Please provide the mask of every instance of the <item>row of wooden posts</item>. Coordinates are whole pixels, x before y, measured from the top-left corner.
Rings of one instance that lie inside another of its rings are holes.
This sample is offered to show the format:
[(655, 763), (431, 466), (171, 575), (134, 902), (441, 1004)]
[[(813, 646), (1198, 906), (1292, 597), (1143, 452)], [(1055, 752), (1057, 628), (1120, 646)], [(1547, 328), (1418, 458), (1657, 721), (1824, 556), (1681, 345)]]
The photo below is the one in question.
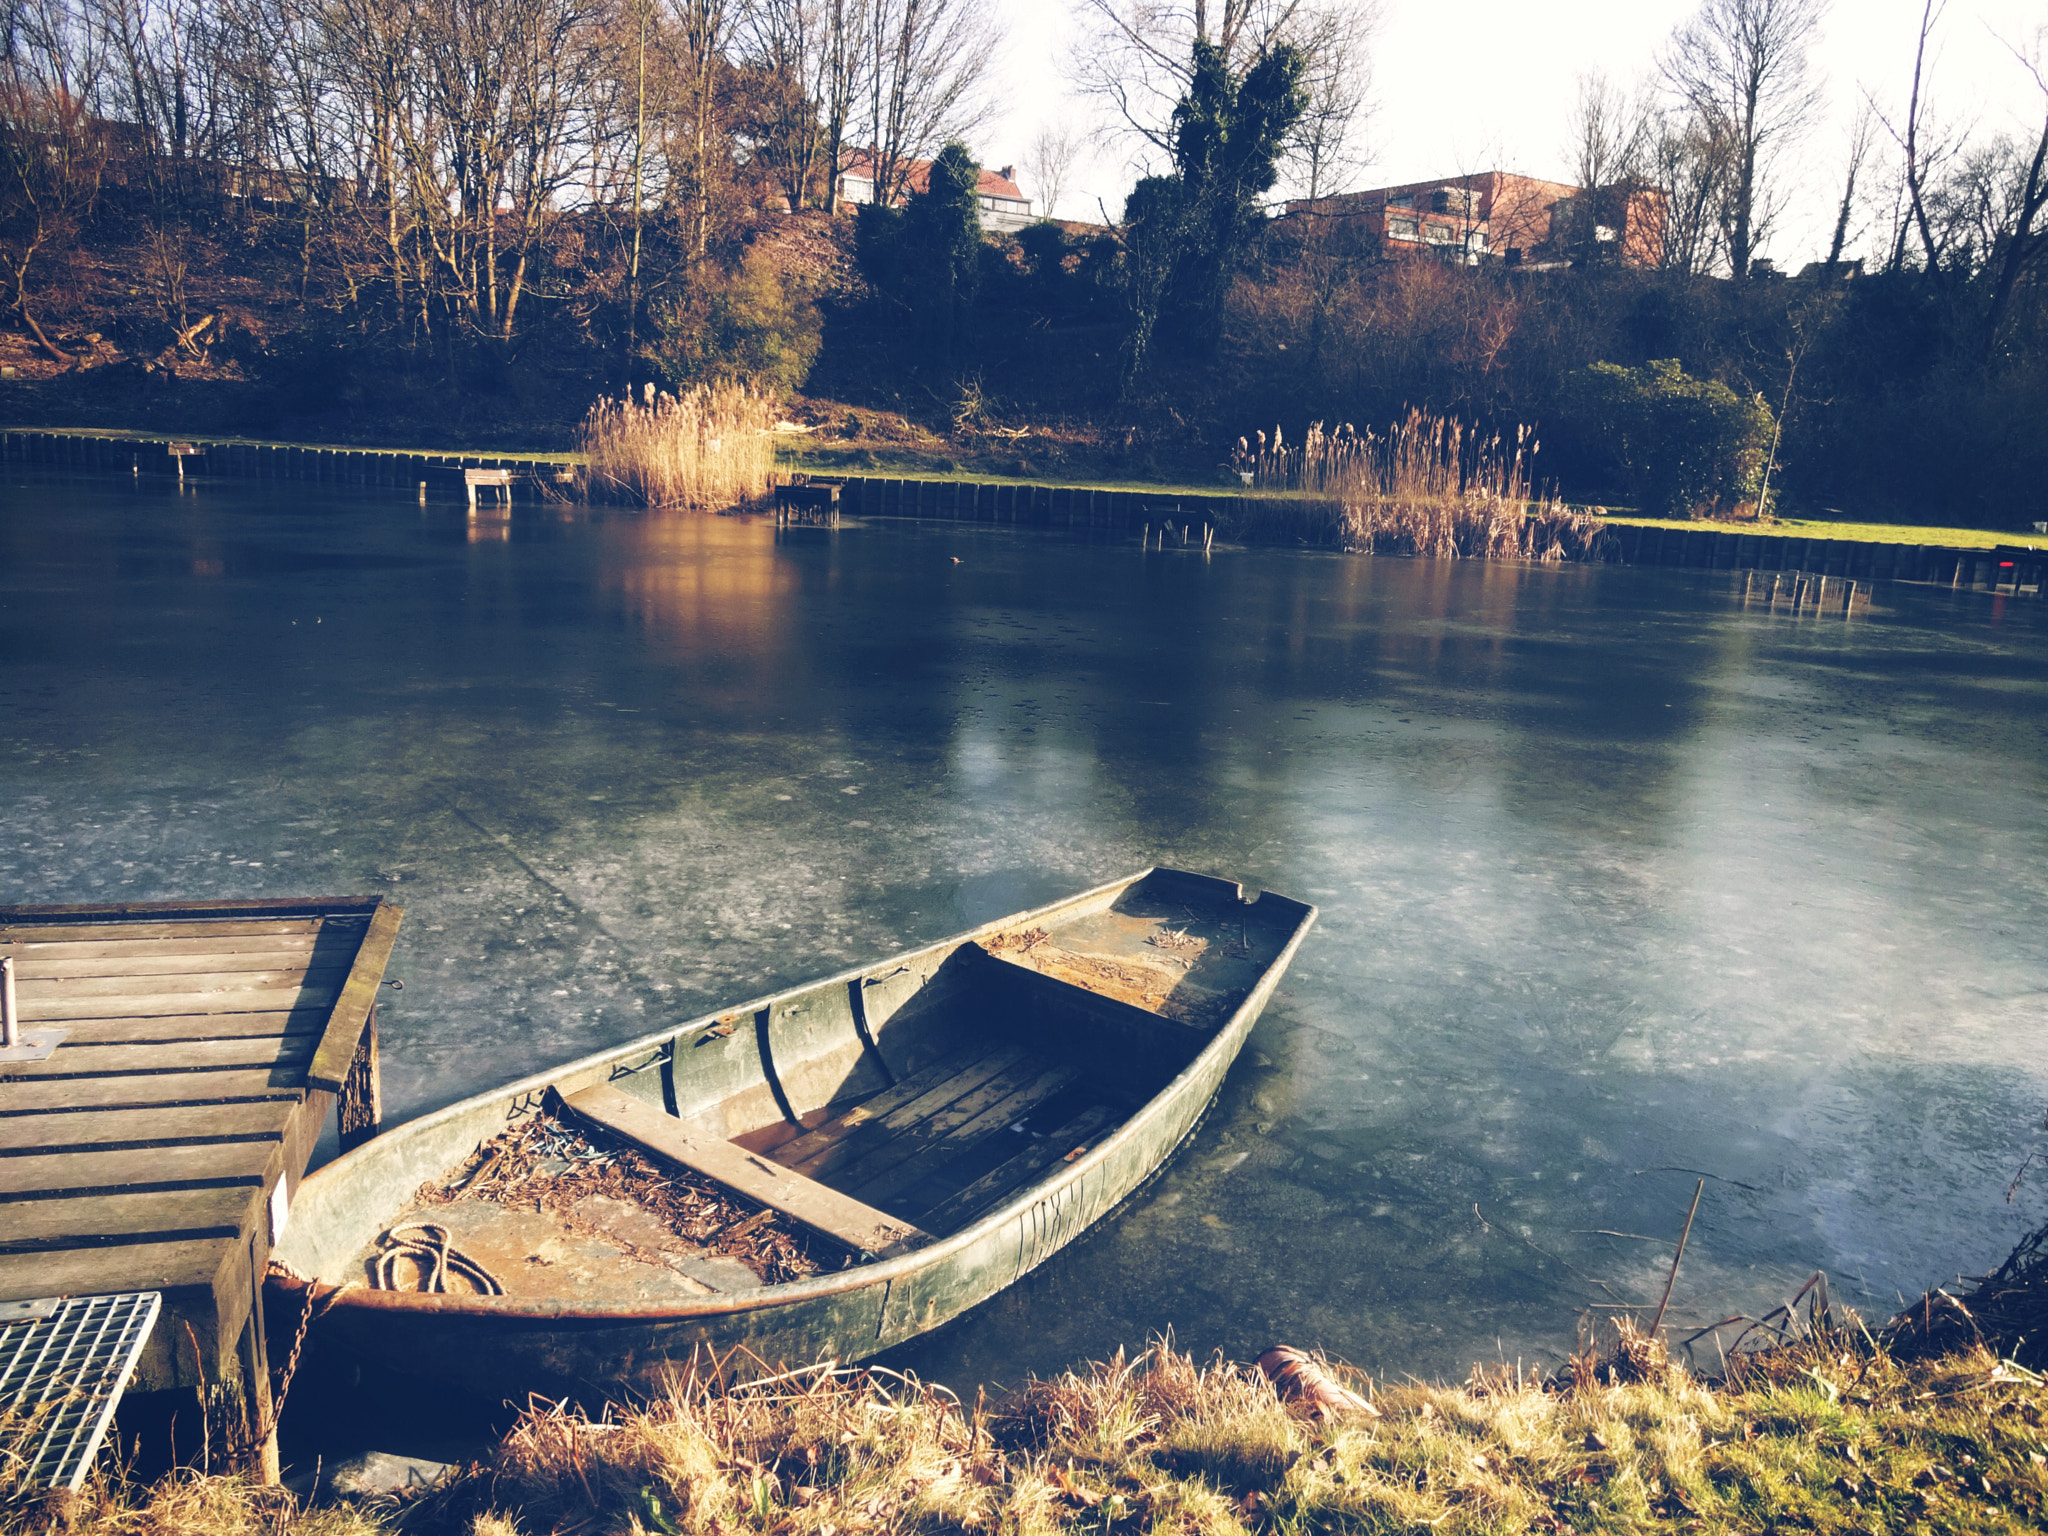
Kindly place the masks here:
[[(505, 480), (553, 483), (569, 468), (560, 460), (508, 456), (416, 453), (192, 439), (141, 439), (84, 433), (12, 430), (0, 432), (0, 461), (134, 475), (198, 475), (393, 488), (416, 494), (422, 483), (439, 493), (462, 494), (469, 472), (502, 472)], [(502, 484), (498, 474), (480, 475), (474, 483)]]
[[(567, 470), (560, 460), (486, 455), (439, 455), (195, 440), (115, 438), (82, 432), (0, 431), (0, 460), (99, 471), (184, 475), (189, 473), (405, 489), (416, 494), (461, 494), (475, 507), (479, 487), (489, 487), (508, 501), (521, 486), (536, 494), (561, 482)], [(1203, 528), (1205, 541), (1239, 521), (1241, 496), (848, 475), (831, 480), (820, 477), (777, 489), (777, 523), (837, 522), (840, 516), (925, 518), (1107, 532), (1138, 530), (1149, 542), (1156, 527)], [(1978, 590), (2041, 593), (2048, 552), (2024, 546), (1979, 548), (1818, 538), (1702, 527), (1656, 527), (1616, 523), (1608, 529), (1606, 558), (1617, 563), (1714, 570), (1799, 571), (1826, 578), (1915, 580)]]

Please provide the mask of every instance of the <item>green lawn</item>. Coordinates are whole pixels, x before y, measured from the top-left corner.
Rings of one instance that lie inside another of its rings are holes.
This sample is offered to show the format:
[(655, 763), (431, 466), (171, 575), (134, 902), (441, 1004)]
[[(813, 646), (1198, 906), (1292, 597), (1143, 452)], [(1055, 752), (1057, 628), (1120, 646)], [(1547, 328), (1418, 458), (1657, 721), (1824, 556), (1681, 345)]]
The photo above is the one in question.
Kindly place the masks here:
[(811, 474), (910, 479), (925, 481), (1024, 485), (1195, 497), (1216, 497), (1234, 494), (1237, 488), (1221, 483), (1206, 484), (1053, 473), (1037, 473), (1021, 476), (1004, 474), (967, 465), (948, 470), (917, 462), (893, 462), (878, 453), (875, 465), (865, 466), (843, 462), (849, 455), (834, 455), (830, 458), (783, 451), (778, 455), (781, 466)]
[(2048, 549), (2048, 534), (1936, 526), (1845, 521), (1784, 517), (1762, 525), (1745, 522), (1699, 522), (1611, 514), (1606, 520), (1612, 523), (1671, 528), (1711, 528), (1721, 532), (1756, 533), (1771, 536), (1818, 538), (1971, 548), (1989, 548), (2001, 545)]

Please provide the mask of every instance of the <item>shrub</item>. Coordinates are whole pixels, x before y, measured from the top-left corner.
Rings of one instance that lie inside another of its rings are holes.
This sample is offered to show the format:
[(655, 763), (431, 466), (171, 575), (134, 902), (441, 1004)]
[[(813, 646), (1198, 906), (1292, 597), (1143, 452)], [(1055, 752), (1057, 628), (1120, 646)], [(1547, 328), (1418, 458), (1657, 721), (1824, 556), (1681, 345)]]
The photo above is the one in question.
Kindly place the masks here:
[(738, 270), (724, 275), (706, 268), (707, 277), (684, 298), (657, 311), (660, 335), (646, 350), (647, 359), (677, 388), (724, 380), (786, 393), (801, 388), (822, 345), (822, 320), (816, 305), (784, 279), (771, 254), (758, 246), (748, 253)]
[(1064, 274), (1065, 262), (1073, 247), (1064, 229), (1050, 219), (1042, 219), (1016, 232), (1015, 239), (1021, 250), (1026, 269), (1034, 279), (1048, 287)]
[(1565, 406), (1570, 422), (1616, 485), (1626, 490), (1645, 512), (1686, 515), (1731, 511), (1758, 497), (1775, 428), (1772, 412), (1760, 397), (1743, 398), (1720, 382), (1687, 376), (1676, 359), (1665, 359), (1634, 369), (1599, 361), (1569, 378)]

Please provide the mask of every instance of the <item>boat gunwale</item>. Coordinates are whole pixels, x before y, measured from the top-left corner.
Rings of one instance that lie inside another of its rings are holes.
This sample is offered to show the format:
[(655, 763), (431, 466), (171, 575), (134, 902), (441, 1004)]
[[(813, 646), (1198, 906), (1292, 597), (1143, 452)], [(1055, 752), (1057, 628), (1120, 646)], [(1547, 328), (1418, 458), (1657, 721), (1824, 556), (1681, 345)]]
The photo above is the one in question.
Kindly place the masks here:
[[(1251, 907), (1270, 895), (1303, 909), (1290, 936), (1229, 1016), (1181, 1071), (1123, 1120), (1115, 1131), (1049, 1177), (1038, 1179), (971, 1224), (931, 1244), (887, 1258), (814, 1277), (697, 1298), (587, 1306), (560, 1299), (373, 1290), (356, 1281), (330, 1282), (273, 1269), (266, 1282), (290, 1293), (310, 1289), (326, 1309), (335, 1307), (526, 1322), (574, 1321), (627, 1325), (731, 1316), (855, 1292), (923, 1271), (977, 1242), (1053, 1192), (1082, 1180), (1182, 1096), (1188, 1083), (1238, 1034), (1248, 1012), (1265, 1004), (1319, 915), (1318, 906), (1264, 890), (1247, 901), (1243, 882), (1231, 882), (1238, 903)], [(510, 1106), (533, 1102), (555, 1081), (652, 1051), (659, 1053), (720, 1021), (932, 953), (960, 948), (1056, 909), (1127, 890), (1162, 870), (1156, 866), (893, 956), (703, 1016), (453, 1104), (387, 1131), (385, 1137), (423, 1131), (494, 1102)], [(305, 1183), (325, 1179), (376, 1148), (379, 1137), (309, 1174)], [(1052, 977), (1059, 984), (1093, 996), (1087, 988)], [(1167, 1149), (1156, 1166), (1163, 1166), (1175, 1149)], [(650, 1061), (624, 1075), (648, 1069)]]

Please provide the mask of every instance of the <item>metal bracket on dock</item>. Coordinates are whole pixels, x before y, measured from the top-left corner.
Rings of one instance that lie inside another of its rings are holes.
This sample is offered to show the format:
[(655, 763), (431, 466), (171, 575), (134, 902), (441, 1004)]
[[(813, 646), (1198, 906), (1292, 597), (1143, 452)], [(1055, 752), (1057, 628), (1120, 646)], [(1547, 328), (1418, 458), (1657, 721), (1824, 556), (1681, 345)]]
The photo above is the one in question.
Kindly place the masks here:
[(0, 957), (0, 1064), (33, 1062), (48, 1059), (69, 1031), (62, 1029), (23, 1030), (19, 1028), (14, 956)]

